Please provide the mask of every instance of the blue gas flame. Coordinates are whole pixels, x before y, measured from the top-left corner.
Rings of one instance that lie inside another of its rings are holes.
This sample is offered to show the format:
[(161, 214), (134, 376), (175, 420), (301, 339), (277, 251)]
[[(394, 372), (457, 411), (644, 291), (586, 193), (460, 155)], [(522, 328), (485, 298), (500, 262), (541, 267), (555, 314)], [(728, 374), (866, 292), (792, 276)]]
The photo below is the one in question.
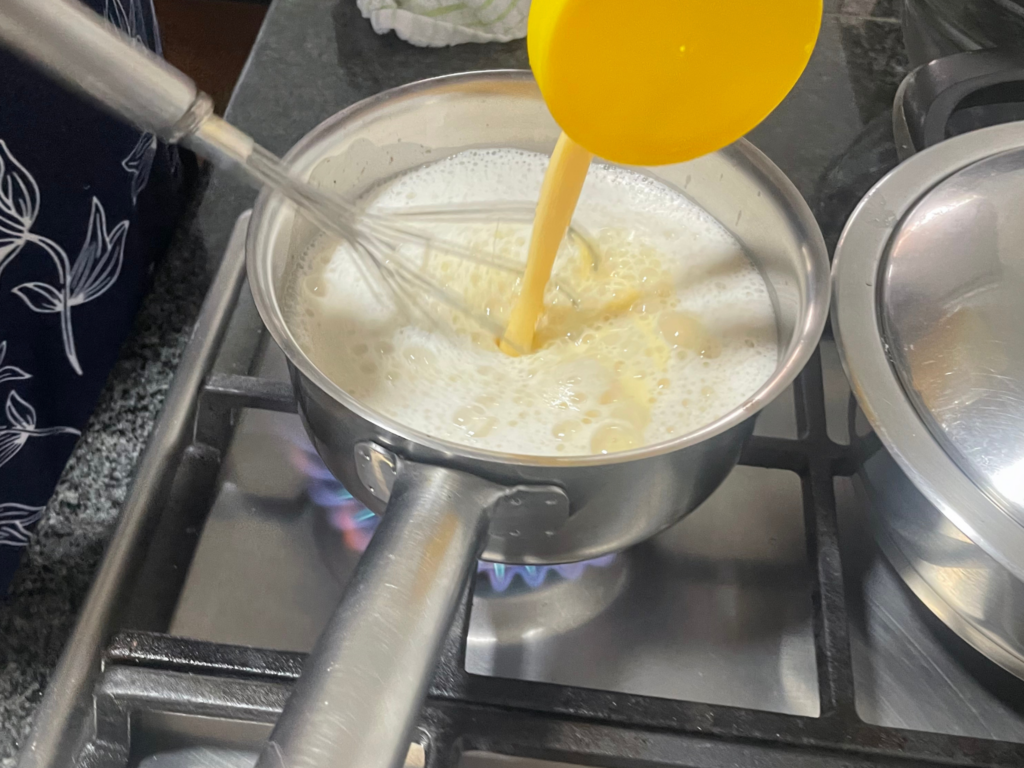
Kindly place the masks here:
[[(312, 446), (300, 439), (292, 438), (294, 463), (308, 478), (307, 493), (312, 503), (327, 510), (330, 526), (341, 532), (347, 548), (358, 552), (364, 551), (379, 523), (379, 518), (352, 496), (324, 465)], [(617, 556), (612, 554), (581, 562), (555, 565), (511, 565), (479, 561), (476, 573), (485, 575), (492, 590), (500, 594), (509, 589), (518, 577), (528, 589), (535, 589), (541, 586), (549, 576), (570, 580), (579, 579), (588, 567), (607, 567)]]

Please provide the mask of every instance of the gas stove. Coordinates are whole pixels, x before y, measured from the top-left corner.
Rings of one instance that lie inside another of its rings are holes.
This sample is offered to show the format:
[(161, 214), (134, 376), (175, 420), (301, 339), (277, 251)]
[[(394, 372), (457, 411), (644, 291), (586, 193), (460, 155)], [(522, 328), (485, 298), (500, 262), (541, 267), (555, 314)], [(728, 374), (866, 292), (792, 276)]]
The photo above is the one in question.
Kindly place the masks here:
[[(535, 768), (560, 762), (604, 767), (661, 763), (676, 766), (872, 766), (898, 763), (1004, 766), (1024, 764), (1024, 685), (972, 651), (927, 613), (879, 554), (856, 494), (848, 423), (850, 394), (834, 345), (827, 337), (795, 386), (764, 411), (738, 468), (712, 497), (681, 523), (633, 549), (584, 563), (542, 568), (481, 563), (450, 632), (406, 766), (513, 766)], [(45, 765), (105, 767), (251, 766), (377, 522), (322, 466), (296, 415), (283, 355), (265, 335), (243, 282), (244, 215), (236, 229), (87, 605), (42, 707), (32, 748)]]

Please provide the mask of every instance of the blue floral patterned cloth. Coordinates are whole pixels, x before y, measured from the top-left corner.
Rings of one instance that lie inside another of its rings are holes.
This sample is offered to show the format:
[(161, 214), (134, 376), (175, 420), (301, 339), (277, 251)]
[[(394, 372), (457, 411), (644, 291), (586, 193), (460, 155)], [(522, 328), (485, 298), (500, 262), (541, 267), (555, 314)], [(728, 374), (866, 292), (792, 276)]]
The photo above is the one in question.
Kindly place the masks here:
[[(168, 244), (183, 195), (182, 173), (177, 151), (97, 110), (5, 51), (0, 49), (0, 426), (0, 596), (5, 592), (22, 553), (105, 382), (143, 296), (156, 261)], [(159, 36), (151, 0), (87, 0), (88, 5), (146, 46), (159, 52)]]

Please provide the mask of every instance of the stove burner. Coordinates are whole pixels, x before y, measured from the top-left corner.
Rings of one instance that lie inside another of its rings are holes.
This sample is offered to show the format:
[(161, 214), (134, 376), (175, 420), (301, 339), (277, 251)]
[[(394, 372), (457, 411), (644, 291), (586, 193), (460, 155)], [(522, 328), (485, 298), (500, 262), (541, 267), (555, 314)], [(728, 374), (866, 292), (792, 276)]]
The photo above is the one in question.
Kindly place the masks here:
[[(304, 436), (290, 435), (293, 463), (307, 478), (307, 495), (315, 505), (325, 510), (330, 527), (341, 533), (346, 547), (355, 553), (364, 551), (379, 523), (379, 518), (359, 502), (330, 472)], [(578, 580), (588, 567), (605, 568), (616, 559), (615, 553), (581, 562), (553, 565), (512, 565), (479, 561), (476, 572), (486, 576), (492, 592), (502, 593), (509, 589), (518, 575), (528, 590), (540, 588), (549, 576), (571, 581)]]

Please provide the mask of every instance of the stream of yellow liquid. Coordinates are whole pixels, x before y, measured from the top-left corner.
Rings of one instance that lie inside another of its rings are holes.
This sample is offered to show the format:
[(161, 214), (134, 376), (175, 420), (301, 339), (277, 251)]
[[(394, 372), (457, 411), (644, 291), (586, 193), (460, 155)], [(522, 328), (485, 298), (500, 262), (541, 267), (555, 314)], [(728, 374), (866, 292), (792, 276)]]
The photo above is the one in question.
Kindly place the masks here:
[(501, 350), (512, 357), (532, 351), (536, 325), (544, 310), (543, 298), (559, 247), (566, 234), (578, 201), (593, 155), (562, 132), (553, 152), (542, 183), (521, 291), (511, 313), (504, 337), (499, 344)]
[[(524, 276), (499, 348), (509, 356), (532, 353), (535, 341), (542, 347), (554, 341), (577, 335), (595, 345), (614, 333), (600, 327), (586, 334), (584, 324), (599, 316), (592, 310), (581, 315), (562, 306), (544, 307), (544, 296), (559, 248), (568, 230), (594, 155), (562, 133), (552, 154), (542, 182)], [(587, 277), (599, 278), (586, 293), (598, 291), (600, 314), (606, 320), (623, 313), (633, 316), (633, 323), (616, 332), (623, 347), (645, 343), (650, 363), (661, 369), (663, 375), (655, 385), (658, 389), (669, 386), (666, 368), (669, 356), (676, 354), (687, 357), (694, 352), (706, 360), (719, 356), (721, 344), (709, 334), (697, 317), (684, 312), (666, 311), (662, 303), (670, 300), (672, 292), (667, 276), (659, 277), (660, 269), (651, 263), (642, 273), (646, 297), (639, 284), (613, 287), (607, 282), (614, 279), (617, 266), (615, 258), (602, 259), (602, 268)], [(600, 426), (590, 439), (593, 453), (608, 453), (632, 449), (642, 444), (644, 431), (650, 422), (651, 406), (656, 399), (645, 374), (628, 368), (624, 359), (603, 359), (604, 355), (593, 355), (593, 360), (613, 377), (610, 385), (601, 396), (598, 404), (611, 409), (612, 420)], [(582, 422), (570, 419), (556, 424), (554, 436), (561, 440), (580, 429), (600, 412), (588, 410)], [(591, 268), (593, 255), (581, 246), (581, 252)], [(625, 357), (627, 349), (616, 350)], [(646, 314), (649, 308), (656, 321)]]

